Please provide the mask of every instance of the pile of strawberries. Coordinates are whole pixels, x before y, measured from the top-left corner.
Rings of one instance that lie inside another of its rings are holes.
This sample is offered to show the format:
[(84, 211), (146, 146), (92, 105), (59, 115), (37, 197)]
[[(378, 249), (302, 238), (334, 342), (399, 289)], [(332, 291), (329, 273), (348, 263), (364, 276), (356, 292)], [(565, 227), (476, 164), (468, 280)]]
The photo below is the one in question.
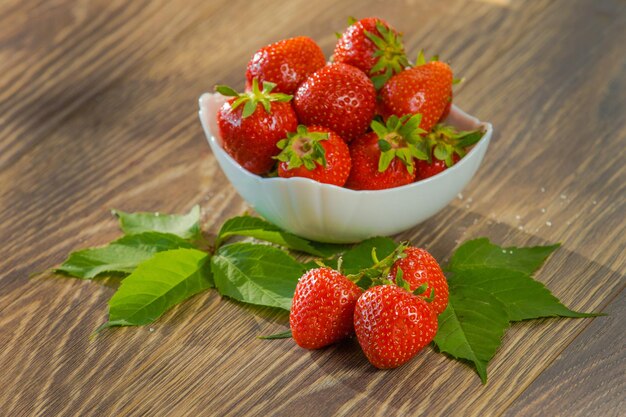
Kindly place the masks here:
[[(334, 269), (322, 267), (308, 271), (300, 279), (296, 288), (290, 313), (290, 326), (293, 338), (299, 346), (309, 349), (318, 349), (356, 334), (359, 343), (369, 361), (380, 369), (395, 368), (407, 362), (433, 340), (438, 328), (437, 316), (446, 309), (448, 302), (448, 284), (442, 271), (436, 260), (425, 250), (401, 244), (392, 254), (380, 261), (374, 256), (375, 262), (374, 266), (357, 274), (347, 276)], [(364, 291), (356, 283), (369, 289)]]
[(434, 59), (427, 63), (421, 51), (414, 65), (408, 60), (400, 34), (383, 20), (376, 18), (366, 18), (358, 21), (353, 20), (337, 42), (331, 63), (327, 63), (321, 48), (309, 37), (296, 37), (270, 44), (256, 52), (246, 67), (246, 92), (240, 93), (227, 86), (217, 86), (216, 91), (229, 98), (218, 112), (217, 119), (224, 149), (244, 168), (255, 174), (286, 177), (301, 177), (358, 190), (371, 190), (397, 187), (435, 175), (458, 161), (482, 137), (482, 132), (461, 132), (440, 123), (448, 116), (452, 101), (453, 74), (449, 65)]

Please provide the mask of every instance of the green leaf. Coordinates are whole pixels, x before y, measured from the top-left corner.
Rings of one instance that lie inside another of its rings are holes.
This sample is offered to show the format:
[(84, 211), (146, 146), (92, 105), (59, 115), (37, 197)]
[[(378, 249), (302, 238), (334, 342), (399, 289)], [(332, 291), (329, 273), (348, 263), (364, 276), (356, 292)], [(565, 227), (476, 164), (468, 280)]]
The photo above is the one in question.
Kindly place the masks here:
[(566, 307), (539, 282), (534, 280), (531, 275), (536, 271), (559, 245), (541, 246), (521, 248), (504, 248), (491, 243), (486, 237), (466, 242), (457, 249), (446, 269), (449, 288), (449, 303), (447, 308), (439, 317), (439, 329), (434, 341), (441, 351), (457, 358), (472, 361), (484, 384), (487, 379), (487, 364), (499, 347), (501, 338), (509, 322), (549, 316), (580, 317), (591, 317), (597, 315), (572, 311)]
[[(244, 108), (242, 114), (242, 118), (246, 118), (252, 115), (255, 111), (257, 107), (257, 102), (252, 100), (249, 100), (245, 102)], [(268, 112), (269, 114), (269, 110), (265, 110)]]
[(225, 96), (230, 97), (237, 96), (240, 94), (230, 87), (225, 85), (216, 85), (215, 87), (215, 91)]
[(156, 232), (145, 232), (138, 234), (125, 236), (102, 247), (85, 249), (71, 253), (66, 261), (54, 271), (66, 273), (75, 277), (89, 279), (106, 272), (130, 273), (136, 268), (138, 264), (152, 257), (155, 253), (180, 248), (194, 248), (190, 243), (176, 235)]
[(143, 325), (151, 323), (172, 307), (186, 299), (204, 290), (213, 286), (209, 265), (209, 255), (202, 251), (195, 249), (177, 249), (158, 253), (151, 258), (138, 265), (134, 272), (125, 279), (118, 290), (109, 301), (109, 321), (98, 328), (96, 332), (108, 327), (120, 326)]
[(473, 270), (464, 270), (461, 275), (456, 274), (451, 276), (450, 281), (451, 285), (455, 286), (460, 276), (461, 281), (488, 292), (500, 301), (505, 307), (509, 321), (518, 321), (544, 317), (554, 317), (558, 316), (576, 318), (593, 317), (597, 314), (580, 313), (567, 308), (541, 283), (522, 272), (507, 269), (489, 268), (481, 268)]
[(120, 227), (125, 234), (129, 235), (152, 231), (175, 234), (185, 239), (196, 239), (200, 234), (200, 207), (196, 204), (187, 214), (181, 215), (166, 215), (158, 213), (149, 213), (145, 212), (133, 213), (127, 213), (113, 209), (112, 213), (119, 218), (120, 223)]
[(417, 57), (415, 66), (418, 66), (423, 65), (426, 63), (426, 59), (423, 50), (420, 50)]
[(385, 152), (381, 152), (379, 159), (378, 171), (381, 172), (385, 172), (393, 160), (396, 156), (396, 152), (394, 150), (390, 150)]
[(487, 382), (487, 364), (494, 355), (500, 345), (501, 339), (509, 325), (507, 314), (503, 304), (487, 292), (470, 286), (458, 286), (450, 291), (448, 306), (445, 311), (438, 316), (438, 330), (434, 340), (439, 350), (459, 359), (467, 360), (473, 363), (483, 383)]
[(459, 140), (456, 144), (457, 147), (461, 148), (465, 148), (471, 146), (475, 144), (483, 137), (484, 133), (485, 132), (479, 131), (473, 131), (459, 138)]
[(263, 336), (258, 336), (259, 339), (268, 340), (279, 339), (292, 338), (292, 333), (290, 329), (286, 331), (274, 334)]
[[(370, 125), (372, 129), (377, 135), (380, 139), (384, 138), (389, 132), (387, 128), (380, 121), (374, 120), (373, 120)], [(379, 142), (379, 147), (380, 145), (380, 140)], [(385, 150), (383, 149), (381, 148), (381, 150)]]
[(279, 308), (290, 310), (292, 298), (298, 280), (305, 271), (305, 267), (285, 252), (277, 248), (265, 245), (246, 243), (235, 243), (221, 247), (213, 257), (211, 263), (216, 286), (221, 294), (246, 303)]
[(543, 317), (550, 317), (559, 316), (576, 318), (593, 317), (597, 314), (582, 313), (571, 310), (566, 307), (541, 283), (532, 278), (531, 274), (541, 266), (547, 258), (560, 245), (540, 246), (521, 248), (503, 248), (491, 243), (486, 237), (466, 242), (457, 249), (446, 269), (452, 273), (448, 280), (451, 287), (458, 285), (470, 285), (488, 292), (498, 299), (505, 306), (510, 321), (517, 321)]
[(379, 139), (378, 141), (378, 145), (381, 152), (386, 152), (391, 150), (392, 149), (391, 144), (387, 141), (383, 139)]
[(344, 253), (342, 257), (343, 261), (342, 268), (344, 274), (355, 274), (359, 272), (363, 269), (369, 268), (375, 264), (372, 258), (372, 249), (375, 248), (377, 257), (382, 259), (391, 254), (398, 245), (393, 239), (386, 237), (373, 237), (358, 244)]
[(456, 273), (470, 269), (474, 269), (486, 267), (491, 268), (503, 268), (522, 272), (527, 274), (531, 274), (541, 266), (545, 261), (556, 249), (560, 247), (560, 244), (546, 246), (524, 247), (519, 248), (515, 247), (511, 247), (503, 248), (491, 243), (488, 238), (479, 238), (473, 240), (467, 241), (457, 248), (450, 261), (446, 269)]
[(277, 244), (293, 250), (304, 252), (316, 256), (326, 258), (346, 250), (347, 246), (338, 244), (329, 244), (310, 241), (285, 231), (274, 225), (260, 218), (246, 215), (228, 219), (223, 225), (218, 234), (217, 246), (227, 239), (233, 236), (247, 236)]

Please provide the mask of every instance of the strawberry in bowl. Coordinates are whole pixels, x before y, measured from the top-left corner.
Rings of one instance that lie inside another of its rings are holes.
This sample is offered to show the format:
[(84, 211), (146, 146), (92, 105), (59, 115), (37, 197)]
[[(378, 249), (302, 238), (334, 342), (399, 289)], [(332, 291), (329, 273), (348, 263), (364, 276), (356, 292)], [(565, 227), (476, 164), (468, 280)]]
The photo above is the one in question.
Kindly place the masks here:
[(322, 62), (319, 48), (311, 38), (299, 37), (276, 42), (257, 51), (249, 62), (246, 74), (247, 91), (240, 93), (222, 86), (200, 97), (200, 119), (213, 153), (224, 173), (242, 197), (263, 217), (288, 231), (313, 240), (339, 243), (359, 241), (375, 235), (392, 235), (415, 226), (446, 206), (469, 182), (481, 163), (492, 135), (492, 126), (466, 114), (452, 103), (454, 78), (450, 65), (436, 60), (426, 61), (421, 51), (415, 64), (408, 62), (400, 33), (380, 19), (368, 18), (352, 22), (337, 42), (332, 63)]

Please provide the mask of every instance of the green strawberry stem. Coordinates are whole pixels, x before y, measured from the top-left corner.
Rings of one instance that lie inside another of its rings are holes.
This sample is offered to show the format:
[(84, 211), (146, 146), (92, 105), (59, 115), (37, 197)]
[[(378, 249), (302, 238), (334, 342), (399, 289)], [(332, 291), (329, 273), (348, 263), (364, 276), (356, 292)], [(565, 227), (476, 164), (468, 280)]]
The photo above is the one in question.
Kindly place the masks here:
[(467, 152), (467, 148), (477, 143), (484, 135), (484, 131), (480, 129), (469, 131), (458, 131), (452, 126), (441, 124), (437, 124), (429, 134), (425, 136), (425, 142), (428, 150), (427, 154), (429, 163), (432, 162), (431, 155), (437, 159), (445, 162), (447, 167), (454, 165), (454, 154), (458, 155), (459, 158), (463, 158)]
[(318, 166), (326, 167), (327, 163), (326, 159), (325, 150), (320, 142), (329, 138), (328, 132), (309, 132), (306, 126), (299, 125), (296, 132), (287, 133), (287, 138), (281, 140), (277, 143), (277, 147), (283, 151), (273, 158), (287, 163), (287, 170), (298, 168), (304, 165), (309, 171), (313, 170)]
[(372, 258), (375, 264), (370, 267), (362, 269), (359, 273), (347, 275), (348, 279), (358, 284), (362, 279), (367, 278), (375, 285), (384, 284), (391, 284), (392, 282), (387, 279), (387, 277), (393, 265), (397, 260), (405, 257), (406, 255), (403, 251), (410, 245), (406, 242), (403, 242), (394, 249), (394, 251), (386, 257), (379, 261), (373, 248), (372, 253)]
[(376, 22), (376, 28), (379, 35), (368, 31), (363, 32), (374, 43), (377, 49), (374, 53), (374, 57), (378, 58), (375, 64), (370, 70), (370, 74), (376, 74), (382, 71), (384, 73), (377, 75), (373, 75), (371, 79), (376, 89), (380, 89), (392, 76), (401, 72), (409, 65), (402, 40), (402, 35), (397, 33), (380, 22)]
[(414, 67), (420, 66), (425, 64), (428, 62), (432, 62), (439, 61), (439, 55), (433, 55), (428, 61), (425, 56), (423, 49), (421, 49), (418, 54)]
[(384, 125), (380, 121), (374, 120), (371, 124), (371, 128), (375, 132), (379, 139), (378, 144), (381, 152), (378, 168), (379, 172), (384, 172), (395, 158), (400, 159), (411, 175), (414, 170), (413, 159), (428, 160), (426, 145), (421, 135), (427, 132), (420, 128), (421, 114), (415, 115), (406, 115), (400, 118), (394, 115), (390, 116)]
[(239, 93), (230, 87), (223, 85), (217, 85), (214, 90), (227, 97), (238, 97), (231, 103), (231, 109), (235, 109), (244, 104), (242, 115), (243, 118), (247, 118), (255, 112), (260, 103), (267, 113), (271, 113), (271, 102), (287, 102), (291, 100), (293, 96), (281, 93), (271, 93), (277, 84), (269, 82), (264, 82), (262, 91), (259, 87), (258, 79), (254, 77), (251, 91), (247, 91), (243, 93)]

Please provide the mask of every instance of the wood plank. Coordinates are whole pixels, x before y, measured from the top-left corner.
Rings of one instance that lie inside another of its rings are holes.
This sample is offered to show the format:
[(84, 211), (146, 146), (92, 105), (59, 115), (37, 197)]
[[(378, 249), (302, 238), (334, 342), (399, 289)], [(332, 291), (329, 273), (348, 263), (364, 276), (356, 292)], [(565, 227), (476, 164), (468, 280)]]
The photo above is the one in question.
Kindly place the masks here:
[(47, 136), (62, 120), (88, 102), (134, 66), (154, 56), (184, 30), (200, 20), (213, 15), (223, 2), (186, 1), (183, 7), (173, 2), (140, 0), (131, 2), (99, 0), (95, 1), (63, 1), (56, 5), (45, 2), (26, 2), (17, 10), (6, 14), (0, 34), (0, 83), (0, 167), (5, 167), (17, 161), (21, 156)]
[(623, 353), (626, 349), (626, 324), (623, 319), (626, 314), (626, 293), (623, 289), (605, 310), (609, 317), (596, 320), (537, 378), (511, 406), (504, 415), (509, 416), (539, 416), (543, 415), (560, 416), (584, 415), (621, 416), (626, 408), (626, 382), (624, 376), (624, 370), (626, 366), (626, 359)]
[[(114, 330), (90, 343), (87, 335), (105, 319), (106, 303), (114, 288), (45, 275), (28, 281), (28, 273), (59, 263), (70, 249), (107, 242), (119, 234), (106, 209), (182, 211), (199, 201), (207, 229), (214, 233), (221, 221), (245, 208), (216, 166), (197, 123), (195, 97), (216, 82), (243, 85), (243, 68), (252, 51), (270, 41), (297, 34), (314, 36), (328, 54), (332, 49), (334, 31), (343, 27), (345, 15), (380, 15), (407, 32), (407, 43), (414, 51), (419, 45), (448, 57), (469, 81), (458, 90), (457, 103), (494, 123), (498, 132), (480, 173), (461, 198), (432, 219), (402, 235), (429, 247), (438, 258), (445, 258), (462, 239), (485, 235), (499, 243), (517, 245), (561, 241), (565, 244), (538, 276), (567, 304), (576, 309), (603, 308), (616, 293), (624, 266), (624, 190), (623, 147), (618, 146), (625, 133), (624, 62), (618, 40), (624, 35), (624, 14), (618, 1), (511, 2), (505, 7), (483, 2), (420, 2), (391, 8), (381, 2), (335, 3), (290, 2), (276, 24), (277, 4), (232, 2), (221, 8), (220, 15), (208, 13), (159, 47), (133, 32), (144, 44), (126, 58), (134, 62), (102, 84), (96, 95), (86, 98), (45, 128), (24, 127), (29, 144), (11, 145), (12, 159), (0, 169), (0, 235), (6, 243), (0, 290), (0, 384), (0, 410), (6, 415), (67, 415), (205, 413), (242, 413), (290, 415), (347, 415), (368, 410), (373, 414), (407, 414), (427, 410), (433, 414), (492, 415), (503, 411), (545, 370), (591, 321), (553, 320), (515, 325), (492, 365), (490, 383), (484, 388), (471, 370), (429, 350), (406, 367), (386, 372), (373, 371), (353, 341), (318, 352), (305, 352), (288, 341), (264, 342), (253, 337), (280, 329), (286, 322), (285, 315), (221, 300), (211, 291), (174, 309), (152, 327)], [(73, 77), (102, 76), (83, 63), (50, 80), (50, 92)], [(587, 145), (590, 137), (604, 145), (591, 153)], [(233, 34), (232, 21), (250, 22)], [(41, 107), (54, 114), (56, 104), (48, 102)], [(161, 18), (148, 25), (152, 35)], [(570, 116), (585, 113), (585, 119)]]

